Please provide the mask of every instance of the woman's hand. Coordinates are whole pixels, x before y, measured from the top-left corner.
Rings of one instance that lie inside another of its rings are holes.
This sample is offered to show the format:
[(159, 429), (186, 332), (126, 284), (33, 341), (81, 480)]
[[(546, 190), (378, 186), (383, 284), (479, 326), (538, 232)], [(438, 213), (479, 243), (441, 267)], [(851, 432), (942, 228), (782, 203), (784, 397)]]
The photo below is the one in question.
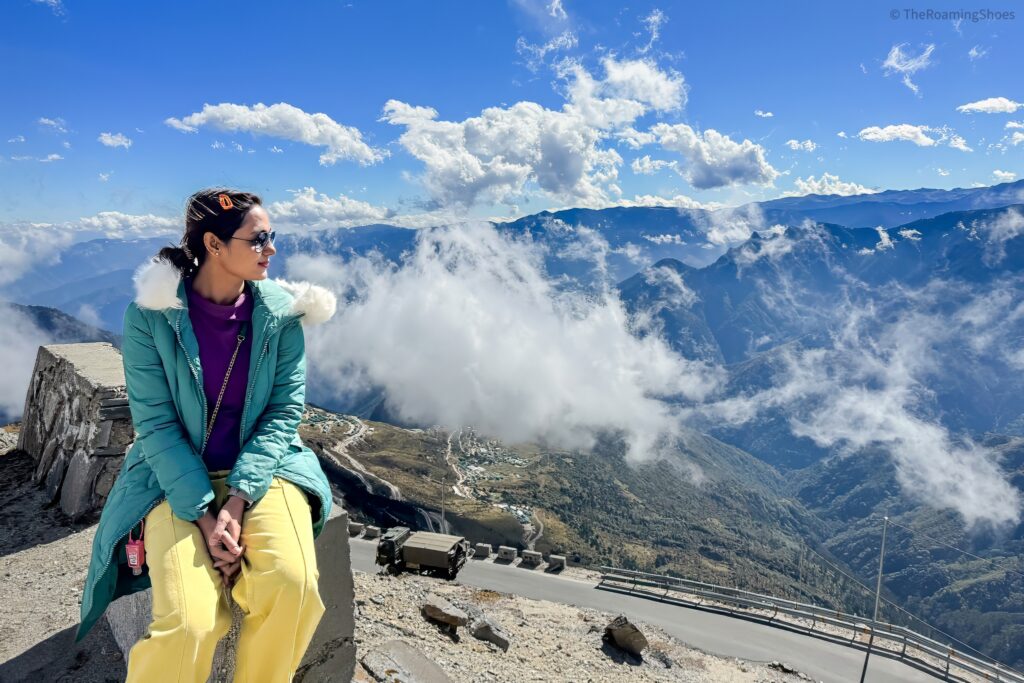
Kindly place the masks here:
[(215, 566), (221, 573), (226, 586), (232, 578), (239, 570), (244, 547), (239, 544), (245, 500), (231, 495), (215, 517), (210, 509), (196, 522), (202, 533)]

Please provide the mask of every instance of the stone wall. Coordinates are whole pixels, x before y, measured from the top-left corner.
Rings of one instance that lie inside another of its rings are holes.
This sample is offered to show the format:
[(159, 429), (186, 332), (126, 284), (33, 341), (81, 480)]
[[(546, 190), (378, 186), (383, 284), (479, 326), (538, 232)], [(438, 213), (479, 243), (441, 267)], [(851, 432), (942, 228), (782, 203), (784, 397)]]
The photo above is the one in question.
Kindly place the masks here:
[(119, 471), (125, 454), (134, 439), (120, 352), (110, 344), (105, 342), (40, 346), (25, 402), (18, 447), (31, 455), (35, 463), (34, 482), (43, 483), (50, 502), (58, 501), (62, 511), (75, 520), (99, 512)]

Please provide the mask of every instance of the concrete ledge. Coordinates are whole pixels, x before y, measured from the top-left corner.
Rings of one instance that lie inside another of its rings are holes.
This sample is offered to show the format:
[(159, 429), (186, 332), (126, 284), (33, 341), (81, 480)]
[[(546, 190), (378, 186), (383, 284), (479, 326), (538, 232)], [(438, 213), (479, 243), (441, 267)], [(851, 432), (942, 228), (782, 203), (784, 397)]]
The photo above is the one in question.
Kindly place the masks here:
[[(347, 515), (336, 503), (331, 517), (315, 543), (319, 575), (319, 590), (326, 610), (294, 680), (321, 683), (350, 683), (355, 670), (356, 650), (354, 639), (354, 596), (350, 556)], [(146, 632), (151, 619), (151, 589), (115, 600), (104, 615), (126, 662), (131, 648)], [(218, 645), (209, 683), (228, 683), (232, 680), (237, 641), (242, 615), (241, 610), (232, 602), (233, 622), (230, 632)]]

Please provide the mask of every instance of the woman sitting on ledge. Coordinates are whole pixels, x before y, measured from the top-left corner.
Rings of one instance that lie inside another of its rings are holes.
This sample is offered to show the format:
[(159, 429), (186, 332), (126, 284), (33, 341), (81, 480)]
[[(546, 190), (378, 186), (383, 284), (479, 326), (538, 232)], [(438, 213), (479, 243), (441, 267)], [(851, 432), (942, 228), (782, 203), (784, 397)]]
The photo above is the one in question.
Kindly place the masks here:
[(127, 665), (129, 682), (207, 681), (215, 648), (232, 623), (228, 593), (244, 612), (237, 649), (235, 681), (291, 681), (325, 609), (317, 588), (318, 573), (313, 541), (323, 528), (332, 504), (330, 487), (313, 453), (296, 433), (305, 405), (305, 353), (303, 325), (324, 322), (334, 314), (336, 297), (321, 286), (268, 279), (269, 260), (276, 252), (268, 216), (258, 195), (211, 188), (194, 194), (187, 203), (185, 232), (179, 247), (167, 247), (135, 273), (136, 296), (125, 312), (122, 350), (127, 392), (136, 437), (102, 511), (81, 604), (80, 641), (114, 598), (153, 586), (152, 620), (147, 633), (131, 650)]

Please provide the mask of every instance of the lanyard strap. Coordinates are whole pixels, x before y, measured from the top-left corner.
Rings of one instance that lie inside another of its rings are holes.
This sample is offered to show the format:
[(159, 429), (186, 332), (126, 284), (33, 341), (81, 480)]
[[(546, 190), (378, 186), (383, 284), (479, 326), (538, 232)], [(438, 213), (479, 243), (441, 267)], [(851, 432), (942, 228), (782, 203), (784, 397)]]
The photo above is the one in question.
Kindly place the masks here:
[(229, 378), (239, 350), (245, 338), (245, 334), (246, 326), (248, 321), (243, 321), (237, 336), (237, 343), (229, 363), (213, 412), (210, 417), (204, 440), (204, 445), (203, 450), (205, 453), (205, 444), (207, 443), (225, 391), (228, 383)]

